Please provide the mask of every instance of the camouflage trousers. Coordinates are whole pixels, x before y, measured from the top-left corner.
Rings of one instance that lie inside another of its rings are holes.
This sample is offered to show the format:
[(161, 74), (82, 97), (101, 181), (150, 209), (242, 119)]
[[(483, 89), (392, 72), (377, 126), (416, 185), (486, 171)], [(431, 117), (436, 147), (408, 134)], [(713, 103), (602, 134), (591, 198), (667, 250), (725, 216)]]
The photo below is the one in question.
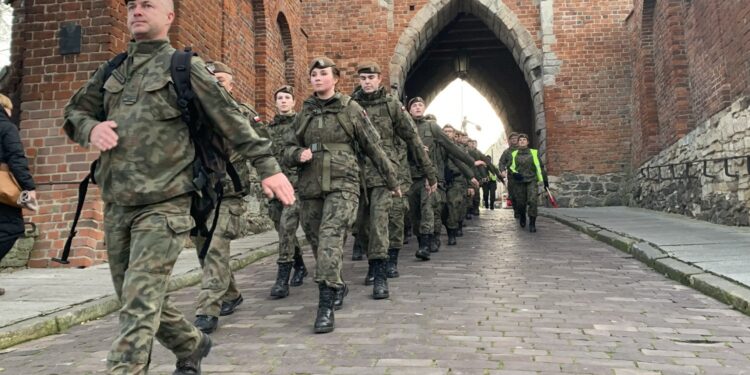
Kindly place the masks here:
[(190, 195), (184, 195), (159, 203), (141, 206), (120, 206), (109, 203), (105, 204), (104, 221), (108, 260), (115, 291), (122, 305), (119, 311), (119, 331), (107, 357), (107, 366), (110, 374), (146, 374), (154, 336), (179, 358), (185, 358), (196, 349), (202, 336), (200, 331), (187, 321), (167, 295), (167, 288), (173, 267), (194, 224), (190, 211)]
[[(200, 292), (198, 296), (196, 315), (205, 315), (219, 317), (222, 302), (236, 300), (240, 295), (230, 265), (230, 245), (231, 241), (238, 238), (240, 234), (242, 216), (245, 210), (242, 198), (238, 197), (231, 197), (222, 199), (217, 225), (204, 259), (200, 259), (200, 253), (205, 243), (205, 238), (201, 236), (190, 237), (196, 247), (203, 272)], [(209, 217), (213, 218), (213, 211)]]
[(467, 210), (467, 193), (468, 187), (463, 181), (455, 181), (448, 187), (447, 196), (447, 200), (446, 227), (451, 230), (459, 228), (459, 222), (463, 220)]
[(390, 240), (389, 233), (389, 222), (390, 212), (392, 208), (392, 198), (390, 190), (385, 187), (375, 187), (367, 189), (368, 202), (362, 196), (360, 198), (356, 222), (356, 241), (360, 241), (366, 251), (367, 260), (386, 259)]
[(515, 182), (516, 190), (515, 195), (516, 199), (513, 203), (514, 207), (518, 207), (518, 209), (526, 209), (526, 214), (529, 216), (537, 216), (538, 212), (538, 181), (532, 181), (530, 182)]
[(476, 187), (472, 187), (474, 194), (472, 198), (471, 197), (472, 202), (471, 207), (472, 211), (477, 212), (479, 209), (481, 200), (480, 189)]
[(447, 195), (444, 189), (439, 187), (436, 192), (431, 195), (431, 200), (433, 205), (434, 219), (434, 223), (433, 234), (439, 237), (442, 231), (443, 224), (443, 218), (447, 209)]
[(425, 187), (425, 179), (419, 179), (413, 181), (408, 194), (411, 219), (414, 234), (432, 234), (435, 228), (434, 198), (429, 194)]
[(356, 218), (359, 195), (349, 192), (331, 192), (321, 198), (301, 200), (300, 213), (301, 224), (312, 247), (316, 260), (316, 271), (314, 280), (318, 283), (324, 283), (329, 287), (338, 289), (344, 286), (341, 272), (343, 260), (343, 247), (347, 233), (353, 225)]
[(401, 249), (403, 245), (404, 237), (405, 218), (409, 210), (409, 202), (408, 197), (392, 197), (393, 204), (390, 211), (388, 224), (389, 230), (389, 249)]
[(517, 212), (516, 198), (519, 182), (515, 181), (515, 179), (511, 175), (509, 171), (507, 182), (507, 191), (508, 197), (511, 201), (512, 207), (514, 212)]
[(296, 195), (295, 197), (297, 200), (294, 205), (285, 208), (280, 201), (274, 200), (269, 203), (269, 213), (279, 237), (279, 251), (277, 263), (287, 263), (292, 262), (295, 255), (301, 255), (301, 248), (296, 234), (300, 221), (300, 204)]

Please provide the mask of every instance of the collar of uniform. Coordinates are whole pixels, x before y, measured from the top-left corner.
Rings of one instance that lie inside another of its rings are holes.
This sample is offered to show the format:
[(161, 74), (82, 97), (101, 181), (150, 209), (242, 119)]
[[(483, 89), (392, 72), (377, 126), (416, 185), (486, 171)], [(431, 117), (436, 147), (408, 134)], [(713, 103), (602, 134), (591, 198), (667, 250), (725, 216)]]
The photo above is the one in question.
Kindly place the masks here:
[(382, 86), (379, 89), (371, 93), (367, 93), (362, 89), (360, 89), (359, 94), (359, 99), (363, 101), (367, 101), (369, 102), (381, 99), (385, 96), (385, 90)]
[(328, 107), (338, 103), (339, 102), (341, 97), (341, 93), (340, 92), (336, 92), (332, 97), (324, 100), (317, 97), (316, 93), (315, 95), (314, 93), (312, 97), (316, 105), (322, 108), (323, 107)]
[(279, 113), (274, 116), (274, 120), (272, 124), (270, 125), (277, 125), (283, 123), (296, 116), (296, 112), (292, 111), (291, 112), (284, 114)]
[(128, 54), (132, 56), (136, 54), (151, 54), (162, 49), (171, 47), (170, 41), (168, 40), (158, 40), (136, 41), (131, 41), (128, 46)]
[(517, 150), (519, 154), (523, 154), (530, 153), (528, 146), (527, 148), (519, 148), (515, 149)]

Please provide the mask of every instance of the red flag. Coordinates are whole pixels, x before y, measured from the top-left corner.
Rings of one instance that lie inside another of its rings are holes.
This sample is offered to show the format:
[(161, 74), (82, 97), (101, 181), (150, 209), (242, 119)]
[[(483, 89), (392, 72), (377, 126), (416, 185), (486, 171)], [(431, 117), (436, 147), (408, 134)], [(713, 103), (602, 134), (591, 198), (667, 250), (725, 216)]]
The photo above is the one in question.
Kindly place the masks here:
[(551, 193), (549, 189), (545, 187), (545, 189), (547, 193), (548, 199), (550, 203), (553, 208), (559, 208), (559, 206), (554, 197)]

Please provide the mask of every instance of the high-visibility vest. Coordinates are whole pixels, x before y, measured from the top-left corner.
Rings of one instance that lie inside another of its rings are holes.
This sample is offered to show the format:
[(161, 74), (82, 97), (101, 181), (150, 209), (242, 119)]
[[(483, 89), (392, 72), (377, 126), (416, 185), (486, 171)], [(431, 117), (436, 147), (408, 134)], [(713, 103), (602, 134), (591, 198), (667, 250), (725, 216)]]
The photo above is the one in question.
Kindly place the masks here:
[(488, 176), (490, 181), (494, 181), (493, 182), (497, 180), (497, 178), (493, 173), (489, 172), (488, 171)]
[[(543, 176), (540, 161), (538, 157), (538, 150), (534, 149), (529, 149), (532, 156), (533, 162), (536, 168), (536, 173), (538, 182), (543, 182)], [(512, 160), (510, 168), (511, 172), (517, 173), (516, 162), (516, 157), (519, 150), (514, 150), (512, 153)]]

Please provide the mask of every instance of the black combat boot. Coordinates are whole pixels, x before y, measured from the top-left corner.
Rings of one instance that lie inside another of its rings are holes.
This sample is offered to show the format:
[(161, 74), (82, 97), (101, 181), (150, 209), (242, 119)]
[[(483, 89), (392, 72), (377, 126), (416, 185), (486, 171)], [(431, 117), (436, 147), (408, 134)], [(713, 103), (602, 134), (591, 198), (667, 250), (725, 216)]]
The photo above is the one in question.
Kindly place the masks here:
[(225, 316), (233, 314), (235, 310), (244, 300), (241, 294), (240, 296), (233, 300), (227, 301), (223, 301), (221, 307), (220, 312), (220, 316)]
[(201, 375), (201, 360), (208, 355), (212, 346), (212, 342), (210, 338), (207, 334), (203, 333), (197, 348), (187, 358), (178, 359), (173, 375)]
[(373, 294), (373, 298), (377, 300), (380, 299), (384, 299), (389, 297), (389, 290), (387, 281), (386, 268), (386, 259), (377, 259), (373, 261), (374, 275)]
[(457, 244), (456, 235), (457, 230), (455, 229), (449, 229), (447, 230), (448, 234), (448, 244), (449, 246), (453, 246)]
[(399, 249), (392, 248), (388, 250), (388, 259), (386, 271), (386, 276), (389, 278), (399, 278), (399, 273), (397, 267), (398, 261)]
[(519, 210), (519, 219), (520, 219), (519, 223), (521, 228), (525, 228), (526, 224), (526, 215), (525, 210)]
[(429, 251), (433, 253), (439, 252), (440, 246), (441, 246), (440, 235), (439, 233), (434, 233), (432, 236), (432, 246)]
[(373, 285), (374, 281), (374, 260), (372, 260), (368, 259), (368, 270), (364, 283), (364, 285), (368, 286)]
[(272, 288), (270, 295), (277, 298), (286, 298), (289, 294), (289, 281), (291, 270), (293, 266), (293, 262), (286, 262), (284, 263), (278, 263), (278, 270), (276, 282)]
[(358, 240), (357, 242), (357, 238), (355, 235), (354, 240), (352, 259), (354, 261), (358, 261), (363, 260), (363, 255), (364, 251), (363, 250), (362, 245)]
[(537, 232), (536, 225), (536, 216), (529, 216), (529, 230), (532, 234), (533, 233)]
[(518, 209), (514, 206), (513, 205), (514, 217), (515, 219), (519, 219), (520, 218), (520, 214)]
[(204, 333), (209, 334), (213, 333), (217, 329), (218, 325), (218, 317), (205, 315), (197, 315), (194, 324), (194, 326)]
[(419, 239), (419, 247), (415, 255), (418, 258), (426, 261), (430, 260), (430, 253), (429, 249), (431, 244), (431, 235), (424, 234), (420, 234)]
[(348, 287), (345, 283), (342, 288), (337, 289), (335, 294), (333, 306), (334, 310), (340, 310), (343, 306), (344, 299), (348, 294)]
[(455, 235), (457, 236), (455, 237), (463, 237), (463, 221), (459, 221), (459, 227), (456, 231)]
[(309, 274), (306, 268), (301, 254), (296, 254), (294, 258), (293, 268), (294, 270), (290, 284), (290, 285), (294, 287), (303, 285), (303, 279)]
[(334, 301), (337, 294), (337, 290), (329, 287), (324, 283), (319, 283), (319, 303), (317, 315), (314, 326), (314, 333), (326, 333), (334, 331)]

